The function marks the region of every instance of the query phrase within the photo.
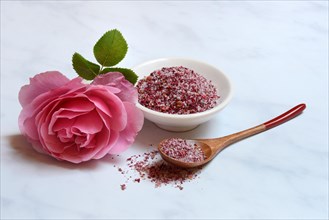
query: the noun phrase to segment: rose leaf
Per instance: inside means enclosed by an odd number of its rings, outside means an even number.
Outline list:
[[[87,80],[91,80],[95,78],[99,73],[100,69],[100,66],[91,62],[87,60],[79,54],[75,52],[72,58],[72,64],[74,69],[78,74],[78,75]]]
[[[128,48],[127,42],[126,41],[121,33],[121,32],[116,29],[114,29],[105,33],[98,41],[95,45],[93,51],[96,59],[101,66],[113,66],[119,63],[125,56],[127,52]]]
[[[100,74],[104,74],[110,72],[119,72],[123,74],[126,79],[127,80],[133,84],[135,84],[137,81],[138,77],[136,73],[132,70],[127,68],[114,67],[112,68],[106,68],[101,71]]]

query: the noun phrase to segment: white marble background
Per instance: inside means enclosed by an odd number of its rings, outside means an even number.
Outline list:
[[[328,1],[172,1],[168,2],[140,1],[1,1],[1,219],[230,219],[328,219]],[[224,151],[202,171],[198,179],[185,184],[182,192],[171,186],[155,188],[151,182],[143,181],[139,184],[128,184],[128,189],[122,192],[119,186],[124,180],[112,164],[124,164],[125,159],[134,154],[140,154],[150,149],[149,144],[156,144],[163,138],[178,134],[162,131],[149,122],[145,122],[145,126],[132,147],[114,161],[109,156],[101,160],[78,165],[63,163],[36,153],[19,134],[17,119],[20,109],[17,97],[20,87],[28,82],[29,77],[47,70],[59,70],[71,78],[76,76],[71,67],[71,56],[76,51],[92,59],[92,46],[105,31],[114,28],[120,29],[129,44],[129,51],[121,66],[131,67],[148,60],[167,56],[187,57],[204,61],[216,66],[227,74],[234,83],[235,93],[231,104],[213,120],[190,132],[182,133],[182,137],[213,137],[225,135],[263,122],[302,102],[307,103],[307,108],[301,116],[277,128],[238,143]]]

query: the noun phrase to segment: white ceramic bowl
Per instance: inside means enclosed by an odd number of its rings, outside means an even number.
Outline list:
[[[146,62],[139,65],[134,68],[134,70],[137,74],[140,80],[154,71],[160,69],[164,67],[183,66],[191,69],[203,76],[207,79],[212,81],[212,83],[216,86],[219,97],[220,96],[218,104],[213,108],[203,112],[183,115],[173,114],[169,114],[155,111],[147,108],[138,103],[137,102],[137,107],[143,111],[145,118],[155,123],[159,127],[166,130],[173,131],[186,131],[191,130],[210,119],[227,105],[232,97],[232,87],[230,81],[226,75],[216,68],[210,65],[200,61],[190,59],[182,58],[163,58]]]

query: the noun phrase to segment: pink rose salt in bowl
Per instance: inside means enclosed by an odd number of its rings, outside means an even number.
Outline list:
[[[139,98],[137,106],[144,114],[145,118],[154,123],[161,128],[170,131],[181,132],[191,130],[212,118],[228,104],[232,97],[232,86],[228,77],[222,72],[213,66],[203,62],[195,60],[183,58],[163,58],[146,62],[139,65],[134,68],[134,70],[140,78],[136,84]]]

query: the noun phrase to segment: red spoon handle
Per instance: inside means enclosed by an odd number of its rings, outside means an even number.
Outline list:
[[[265,129],[269,129],[279,125],[295,117],[301,113],[306,107],[306,105],[304,104],[300,104],[298,105],[284,113],[262,124],[265,126]]]

